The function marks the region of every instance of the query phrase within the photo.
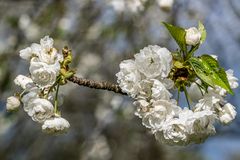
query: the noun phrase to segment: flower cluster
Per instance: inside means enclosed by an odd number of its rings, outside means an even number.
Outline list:
[[[157,45],[150,45],[144,48],[138,53],[134,55],[134,59],[123,60],[120,64],[120,71],[116,74],[118,85],[110,85],[107,83],[99,83],[89,80],[81,79],[73,76],[75,72],[69,69],[69,65],[72,61],[72,57],[71,50],[65,47],[60,55],[53,46],[53,39],[48,36],[41,39],[39,44],[34,44],[20,51],[20,57],[30,62],[29,72],[30,76],[18,75],[13,82],[24,90],[22,92],[8,98],[6,106],[8,111],[12,111],[18,109],[22,102],[24,111],[35,121],[42,124],[42,130],[47,133],[62,133],[67,131],[70,126],[69,122],[62,117],[58,109],[59,101],[58,96],[59,86],[66,84],[68,80],[78,84],[97,89],[107,89],[113,92],[116,87],[117,89],[116,93],[126,93],[133,98],[136,109],[135,115],[142,119],[142,124],[154,134],[157,140],[170,145],[185,145],[193,143],[200,143],[216,133],[214,125],[217,122],[226,125],[230,124],[235,118],[237,113],[234,106],[224,99],[228,93],[233,94],[232,89],[238,88],[238,80],[233,74],[232,70],[225,71],[218,63],[217,56],[213,55],[208,55],[194,56],[195,52],[204,41],[207,33],[203,24],[200,21],[198,28],[194,27],[186,29],[169,24],[163,23],[177,43],[179,47],[175,52],[171,52],[166,48],[161,47]],[[181,92],[184,92],[188,107],[180,107],[179,100]]]
[[[134,104],[137,108],[135,114],[142,119],[142,123],[145,127],[150,129],[157,139],[163,143],[170,145],[186,145],[192,143],[200,143],[210,136],[216,133],[214,125],[215,122],[219,122],[222,124],[229,124],[235,118],[236,114],[235,107],[229,103],[224,99],[227,93],[227,90],[217,85],[211,86],[204,83],[201,76],[197,76],[193,69],[187,61],[183,63],[183,60],[178,60],[179,57],[177,57],[167,49],[156,45],[152,46],[151,45],[144,48],[138,53],[134,55],[135,60],[131,59],[122,61],[120,65],[120,71],[116,74],[118,83],[122,90],[135,99]],[[201,34],[199,30],[195,28],[191,28],[185,31],[185,44],[193,47],[201,43]],[[178,101],[174,99],[173,92],[177,92],[184,91],[189,104],[189,107],[180,107]],[[237,79],[233,74],[233,70],[227,70],[226,75],[231,89],[238,87]],[[208,87],[203,88],[204,85]],[[215,58],[217,56],[211,56]]]
[[[14,79],[15,84],[19,86],[23,89],[22,93],[15,96],[9,97],[7,100],[7,110],[13,110],[17,109],[20,105],[20,101],[22,102],[24,111],[31,117],[33,121],[37,122],[42,124],[42,131],[49,133],[62,133],[66,131],[70,126],[69,122],[61,117],[58,108],[58,94],[59,84],[61,79],[60,75],[61,64],[64,60],[63,55],[58,53],[52,44],[54,43],[53,39],[48,36],[46,36],[40,40],[40,44],[34,43],[30,46],[20,51],[20,57],[25,60],[27,60],[30,64],[29,70],[30,76],[19,75]]]

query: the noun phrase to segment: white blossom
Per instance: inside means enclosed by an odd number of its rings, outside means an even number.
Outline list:
[[[210,87],[208,87],[208,92],[212,93],[213,91],[216,95],[217,94],[221,96],[225,96],[227,93],[227,91],[223,88],[219,86],[215,86],[214,88]]]
[[[142,73],[148,78],[156,78],[157,76],[161,76],[161,78],[163,78],[167,77],[171,69],[172,65],[172,56],[170,51],[165,48],[161,48],[160,46],[154,45],[155,46],[150,45],[149,46],[144,48],[137,54],[134,55],[135,59],[138,70]]]
[[[218,115],[219,113],[219,118],[220,122],[224,124],[228,124],[232,122],[235,118],[237,113],[234,106],[229,103],[225,104],[221,109],[220,107],[219,111]]]
[[[106,0],[109,1],[111,6],[118,12],[128,11],[134,13],[139,12],[137,11],[142,11],[144,8],[144,3],[148,0]]]
[[[145,79],[143,80],[139,83],[138,88],[139,93],[138,94],[138,98],[143,99],[147,99],[151,98],[152,94],[152,88],[154,81],[155,80],[151,80]]]
[[[33,121],[37,121],[37,122],[41,123],[48,119],[49,118],[53,115],[53,112],[54,108],[51,102],[45,99],[39,98],[35,98],[37,99],[34,99],[30,105],[32,105],[32,110],[28,112],[29,116],[31,116],[33,120]]]
[[[149,110],[145,115],[142,120],[143,125],[147,127],[147,128],[151,128],[154,131],[161,129],[164,124],[166,120],[173,118],[174,116],[178,114],[178,113],[181,109],[180,107],[176,105],[176,102],[172,100],[173,101],[163,100],[157,100],[159,101],[154,101],[151,105],[151,106]]]
[[[215,121],[216,117],[216,116],[213,111],[207,110],[202,110],[204,111],[194,112],[192,116],[188,118],[193,120],[188,120],[189,123],[193,123],[192,124],[190,135],[190,139],[196,143],[201,143],[207,138],[210,136],[215,134],[216,133],[214,125],[213,125]]]
[[[195,46],[196,45],[200,43],[201,36],[201,32],[196,28],[194,27],[190,27],[192,28],[186,29],[186,35],[185,40],[186,38],[186,44]]]
[[[149,110],[150,104],[150,103],[143,99],[138,99],[136,102],[135,100],[133,104],[136,106],[137,109],[135,113],[135,115],[139,117],[139,118],[143,118],[144,114],[145,116]]]
[[[163,83],[157,80],[153,80],[153,84],[151,89],[152,93],[152,98],[157,100],[158,99],[166,99],[166,100],[170,99],[171,95],[172,96],[171,94],[166,88]]]
[[[238,82],[238,78],[233,75],[234,73],[232,69],[230,69],[226,71],[227,77],[228,80],[230,85],[231,89],[234,89],[238,87],[239,86]]]
[[[46,36],[40,40],[40,44],[36,43],[31,44],[31,46],[24,49],[20,51],[20,57],[29,61],[30,63],[29,72],[30,70],[30,77],[22,75],[18,75],[14,80],[15,84],[20,86],[25,90],[20,93],[21,100],[15,97],[9,97],[7,100],[7,109],[12,110],[19,107],[20,103],[20,100],[23,104],[23,108],[31,118],[35,121],[40,123],[44,123],[42,127],[43,131],[50,133],[51,132],[58,133],[65,132],[71,125],[64,119],[55,113],[60,111],[54,109],[53,105],[51,102],[53,99],[52,90],[50,90],[53,85],[56,85],[56,80],[60,73],[60,63],[63,59],[63,55],[58,53],[53,45],[54,43],[53,39],[48,36]],[[59,96],[59,105],[61,105],[62,101]]]
[[[54,43],[53,39],[48,36],[46,36],[40,40],[40,44],[34,43],[30,46],[32,47],[28,47],[20,51],[20,57],[24,58],[22,59],[30,60],[34,57],[40,58],[39,59],[39,61],[49,64],[53,64],[57,62],[58,61],[62,60],[62,55],[60,54],[58,54],[57,50],[53,47],[53,43]]]
[[[49,119],[45,121],[43,125],[42,126],[43,133],[44,132],[51,134],[59,134],[64,133],[68,130],[70,126],[69,122],[65,119],[61,117],[57,116],[54,117]]]
[[[201,133],[199,132],[205,130],[209,127],[207,126],[213,126],[211,125],[215,122],[216,116],[214,112],[215,111],[207,110],[202,110],[204,111],[193,112],[193,119],[195,119],[194,122],[194,132],[199,133]]]
[[[48,87],[54,84],[56,80],[57,75],[59,74],[60,66],[58,63],[51,65],[45,64],[47,63],[40,62],[36,59],[34,57],[31,61],[29,70],[30,70],[32,80],[39,86],[42,87]]]
[[[19,86],[20,86],[24,89],[29,88],[27,87],[33,84],[33,80],[30,78],[26,76],[22,75],[19,75],[14,79],[14,83]]]
[[[178,117],[180,119],[183,121],[188,121],[190,116],[191,117],[192,117],[194,112],[188,108],[186,107],[184,107],[179,114]]]
[[[202,99],[200,99],[198,103],[195,105],[194,110],[194,111],[209,110],[215,110],[215,109],[220,107],[220,103],[223,102],[224,102],[224,100],[222,96],[214,92],[209,91],[209,92],[204,95]]]
[[[56,49],[54,48],[52,48],[48,51],[42,50],[39,56],[39,60],[42,62],[44,62],[48,64],[52,64],[56,63],[57,60],[58,62],[58,55],[59,55]]]
[[[38,57],[40,54],[42,50],[42,49],[41,45],[36,43],[32,43],[31,46],[32,55],[35,55],[32,57]]]
[[[33,50],[29,47],[26,48],[19,51],[20,52],[20,56],[22,59],[29,60],[31,59],[33,55],[32,51]]]
[[[38,56],[40,61],[43,62],[47,63],[48,64],[53,64],[60,60],[61,59],[60,54],[58,54],[57,50],[53,47],[53,43],[54,43],[53,39],[48,36],[46,36],[40,40],[40,44],[42,49],[41,50],[40,54]]]
[[[20,104],[19,98],[18,98],[14,96],[10,96],[12,97],[8,97],[7,100],[6,107],[7,111],[13,111],[19,108]]]
[[[40,45],[42,46],[44,50],[49,51],[51,51],[49,50],[53,48],[53,43],[54,43],[53,39],[48,36],[46,36],[40,40]]]
[[[21,100],[23,104],[23,107],[24,111],[28,113],[28,112],[31,113],[32,113],[33,106],[32,104],[33,100],[34,100],[39,97],[38,93],[36,92],[30,92],[26,94],[22,97],[22,98]]]
[[[186,145],[193,142],[197,143],[201,143],[202,142],[208,137],[215,134],[216,133],[215,128],[213,125],[215,121],[216,117],[216,116],[213,111],[207,110],[195,112],[192,111],[187,108],[184,108],[184,109],[180,111],[178,117],[170,119],[169,119],[164,123],[162,129],[158,130],[155,133],[155,137],[160,141],[163,143],[171,145]]]
[[[137,97],[145,98],[160,99],[164,99],[169,100],[172,95],[171,94],[166,88],[159,80],[155,79],[143,79],[139,84],[139,96]]]
[[[139,90],[138,89],[138,84],[141,79],[141,76],[137,69],[137,68],[134,61],[132,60],[125,60],[120,63],[120,71],[116,74],[117,78],[117,81],[122,90],[131,96],[134,97],[138,94]]]
[[[168,10],[170,10],[172,7],[174,3],[174,0],[157,0],[157,2],[161,9]]]
[[[138,11],[142,11],[144,8],[144,2],[145,4],[146,0],[125,0],[125,2],[126,6],[130,9],[129,10],[135,13]]]
[[[118,12],[123,12],[125,9],[125,4],[124,0],[110,0],[110,4],[113,8],[115,10]]]
[[[171,119],[165,122],[162,128],[162,130],[157,131],[155,134],[156,139],[163,143],[170,145],[185,145],[189,143],[187,128],[186,124],[185,124],[186,122],[178,118],[174,118],[176,119]]]

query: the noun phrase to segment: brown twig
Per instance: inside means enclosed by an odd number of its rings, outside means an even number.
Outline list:
[[[81,78],[74,76],[68,79],[68,80],[81,86],[83,86],[96,89],[100,89],[105,90],[112,91],[116,93],[117,93],[124,95],[128,95],[122,91],[120,87],[116,84],[115,84],[108,82],[99,82],[92,80]]]

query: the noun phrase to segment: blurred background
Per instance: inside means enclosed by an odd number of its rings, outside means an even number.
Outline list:
[[[116,83],[115,75],[119,70],[119,64],[122,60],[130,58],[145,46],[157,44],[168,48],[173,52],[177,46],[160,22],[164,21],[187,28],[193,26],[197,26],[199,19],[204,23],[208,34],[206,42],[202,45],[198,53],[216,54],[221,64],[226,69],[231,68],[235,70],[235,75],[240,78],[240,28],[240,0],[176,0],[171,9],[167,10],[160,5],[157,0],[31,0],[0,0],[0,160],[177,160],[193,160],[240,160],[240,120],[239,115],[230,126],[216,126],[217,132],[216,136],[210,137],[204,144],[181,147],[171,147],[158,143],[145,127],[141,126],[141,120],[134,116],[134,109],[131,98],[110,92],[91,89],[77,86],[71,83],[61,88],[61,92],[64,97],[64,102],[61,108],[63,116],[70,122],[71,128],[67,134],[57,136],[47,135],[41,132],[41,126],[32,121],[23,110],[10,114],[5,111],[6,98],[18,90],[12,80],[19,74],[28,74],[28,63],[19,58],[19,51],[34,42],[38,43],[43,36],[48,35],[54,38],[56,48],[60,49],[66,44],[73,50],[74,58],[73,68],[77,68],[77,75],[94,80],[105,80]],[[237,107],[240,103],[240,94],[238,88],[234,96],[228,97],[229,101]]]

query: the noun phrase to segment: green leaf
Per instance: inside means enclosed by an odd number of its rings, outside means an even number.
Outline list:
[[[184,29],[180,27],[174,26],[165,22],[163,22],[164,25],[168,30],[171,35],[175,40],[176,42],[179,46],[181,50],[182,50],[185,54],[187,50],[185,37],[186,33],[185,29]]]
[[[203,43],[205,41],[207,34],[206,30],[203,24],[199,21],[198,28],[201,33],[201,38],[200,43]]]
[[[199,78],[204,82],[213,87],[214,87],[214,83],[210,75],[211,75],[211,72],[209,70],[204,64],[201,59],[195,57],[191,57],[188,61],[192,67]]]
[[[218,61],[211,56],[209,55],[203,54],[205,55],[200,56],[200,57],[204,62],[208,63],[209,66],[214,69],[219,69],[220,65],[219,67]]]
[[[217,60],[216,60],[212,57],[208,55],[202,55],[200,58],[192,57],[188,60],[198,77],[204,82],[213,87],[216,85],[221,87],[227,91],[231,94],[233,94],[232,88],[231,90],[227,77],[227,76],[224,69],[220,67]]]
[[[219,86],[223,88],[230,93],[233,94],[233,92],[230,86],[229,82],[227,78],[226,72],[225,72],[224,68],[220,67],[220,64],[219,66],[218,61],[211,56],[209,55],[202,55],[201,58],[203,62],[210,66],[210,68],[213,72],[212,77],[214,83]]]

